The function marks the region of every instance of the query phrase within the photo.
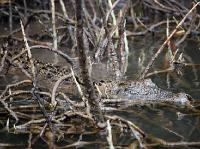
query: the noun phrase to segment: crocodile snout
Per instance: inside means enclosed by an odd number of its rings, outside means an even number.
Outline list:
[[[174,101],[177,103],[181,104],[182,105],[191,105],[192,100],[193,101],[192,97],[188,94],[184,93],[179,93],[175,96],[177,97],[174,97]]]

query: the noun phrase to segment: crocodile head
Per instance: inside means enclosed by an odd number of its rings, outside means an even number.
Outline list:
[[[170,91],[165,90],[160,88],[149,79],[144,79],[146,80],[136,81],[131,81],[115,82],[103,83],[105,84],[101,85],[100,90],[102,91],[102,95],[106,96],[108,98],[114,98],[134,100],[140,100],[144,102],[172,102],[183,105],[187,105],[191,103],[192,99],[191,96],[185,93],[174,93]]]

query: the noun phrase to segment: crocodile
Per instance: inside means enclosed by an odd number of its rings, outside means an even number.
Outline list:
[[[154,83],[153,83],[151,79],[143,79],[145,80],[135,81],[114,81],[103,83],[102,83],[98,86],[103,98],[113,99],[132,100],[136,101],[135,102],[139,101],[140,103],[159,102],[171,102],[176,103],[182,105],[190,105],[192,101],[193,101],[191,96],[190,95],[183,92],[175,93],[160,88]]]
[[[190,104],[192,100],[191,96],[187,94],[182,92],[180,93],[175,93],[160,88],[149,79],[143,79],[145,80],[135,81],[106,81],[102,83],[102,81],[99,81],[99,83],[96,83],[97,91],[101,94],[102,98],[115,99],[124,99],[138,101],[142,101],[146,102],[150,101],[161,102],[172,102],[179,103],[185,105]],[[66,74],[69,74],[70,70],[68,69],[61,68],[60,66],[52,65],[54,64],[43,63],[37,60],[34,60],[34,63],[36,67],[37,65],[38,73],[43,74],[42,76],[44,81],[49,80],[51,81],[54,78],[59,78],[59,76],[62,76]],[[16,59],[15,58],[15,63],[18,62],[25,69],[30,71],[30,63],[27,62],[27,58],[24,58],[19,57],[20,60]],[[0,59],[2,64],[3,57],[5,57],[6,51],[9,56],[5,61],[13,58],[15,55],[9,51],[4,50],[3,51],[1,47],[1,55]],[[68,85],[66,91],[73,94],[78,93],[74,90],[77,90],[75,85],[72,84]],[[9,64],[5,64],[3,65],[7,65]],[[23,56],[24,57],[24,54],[22,54]],[[26,53],[25,56],[26,57]]]

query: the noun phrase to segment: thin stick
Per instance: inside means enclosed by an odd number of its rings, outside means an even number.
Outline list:
[[[5,64],[6,64],[6,57],[7,57],[8,53],[6,50],[5,53],[3,56],[1,61],[1,65],[0,65],[0,73],[4,74],[5,73],[8,71],[6,70],[6,72],[3,71],[4,68],[5,68]],[[6,68],[7,69],[7,68]]]
[[[33,85],[35,85],[36,81],[36,71],[32,57],[31,51],[29,46],[27,40],[25,33],[24,27],[22,21],[20,20],[21,27],[24,40],[24,41],[28,55],[29,61],[30,61],[31,69],[33,77]]]
[[[172,72],[174,69],[170,67],[169,68],[162,70],[156,70],[147,74],[146,76],[145,74],[145,78],[148,78],[154,75],[158,75],[159,74]]]
[[[110,11],[108,13],[106,17],[106,24],[108,19],[110,13],[111,13],[113,26],[116,26],[117,24],[116,18],[114,12],[114,10],[113,10],[120,0],[117,0],[113,5],[111,0],[108,0],[108,4],[110,8]],[[117,29],[115,33],[116,37],[120,36],[119,35],[119,33]]]
[[[77,87],[79,93],[84,103],[86,108],[86,112],[88,116],[91,116],[90,111],[90,107],[88,101],[89,100],[85,98],[87,97],[85,97],[81,88],[75,76],[73,69],[71,67],[71,71],[73,79]]]
[[[28,21],[27,16],[28,18],[27,13],[27,4],[26,0],[23,0],[24,6],[24,20],[22,20],[26,23]]]
[[[109,148],[111,149],[115,149],[113,145],[112,136],[112,128],[110,124],[110,120],[107,120],[107,141],[109,145]]]
[[[79,58],[74,57],[76,58],[74,58],[71,57],[65,53],[63,53],[63,52],[59,50],[55,50],[55,49],[48,46],[42,45],[36,45],[29,47],[32,49],[36,48],[45,49],[53,52],[57,54],[66,60],[68,64],[69,63],[72,67],[73,66],[75,65],[75,61]]]
[[[52,18],[52,22],[53,36],[53,47],[56,51],[58,46],[57,43],[57,35],[56,30],[55,17],[55,0],[51,0],[51,6]]]
[[[1,100],[0,101],[0,102],[4,107],[10,114],[10,115],[14,117],[12,118],[15,118],[16,122],[16,124],[19,120],[15,112],[9,108],[7,103],[5,101]]]
[[[170,44],[171,46],[170,41],[171,43],[170,39],[167,44],[168,46],[168,51],[170,59],[170,62],[174,61],[172,60],[173,56],[172,52],[173,48],[172,50]],[[169,37],[169,18],[167,18],[167,25],[166,32],[166,36]]]
[[[113,25],[116,25],[116,20],[115,16],[113,12],[113,10],[119,2],[120,0],[115,1],[115,2],[116,3],[112,4],[111,0],[108,0],[108,2],[110,9],[106,16],[105,22],[107,23],[109,16],[111,13],[113,20]]]
[[[59,0],[62,10],[64,15],[67,20],[69,19],[69,17],[67,13],[65,5],[63,1],[64,0]]]
[[[9,0],[9,33],[11,34],[13,29],[12,20],[12,4],[11,0]]]
[[[52,105],[55,106],[56,106],[57,102],[56,101],[56,93],[57,89],[59,86],[63,81],[64,80],[72,76],[71,72],[70,74],[66,75],[63,76],[59,78],[59,79],[55,84],[52,91],[51,102]]]

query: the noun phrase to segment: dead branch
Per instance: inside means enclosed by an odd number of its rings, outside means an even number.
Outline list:
[[[103,117],[98,100],[98,96],[95,95],[95,91],[91,79],[89,75],[88,68],[88,63],[86,51],[88,47],[85,47],[83,25],[83,13],[82,8],[83,10],[82,4],[82,0],[76,0],[76,10],[77,28],[76,32],[77,44],[77,48],[79,55],[79,63],[81,71],[81,73],[83,81],[84,84],[87,89],[86,92],[87,95],[88,93],[88,102],[90,106],[90,112],[97,122],[97,123],[105,121],[103,119]]]

